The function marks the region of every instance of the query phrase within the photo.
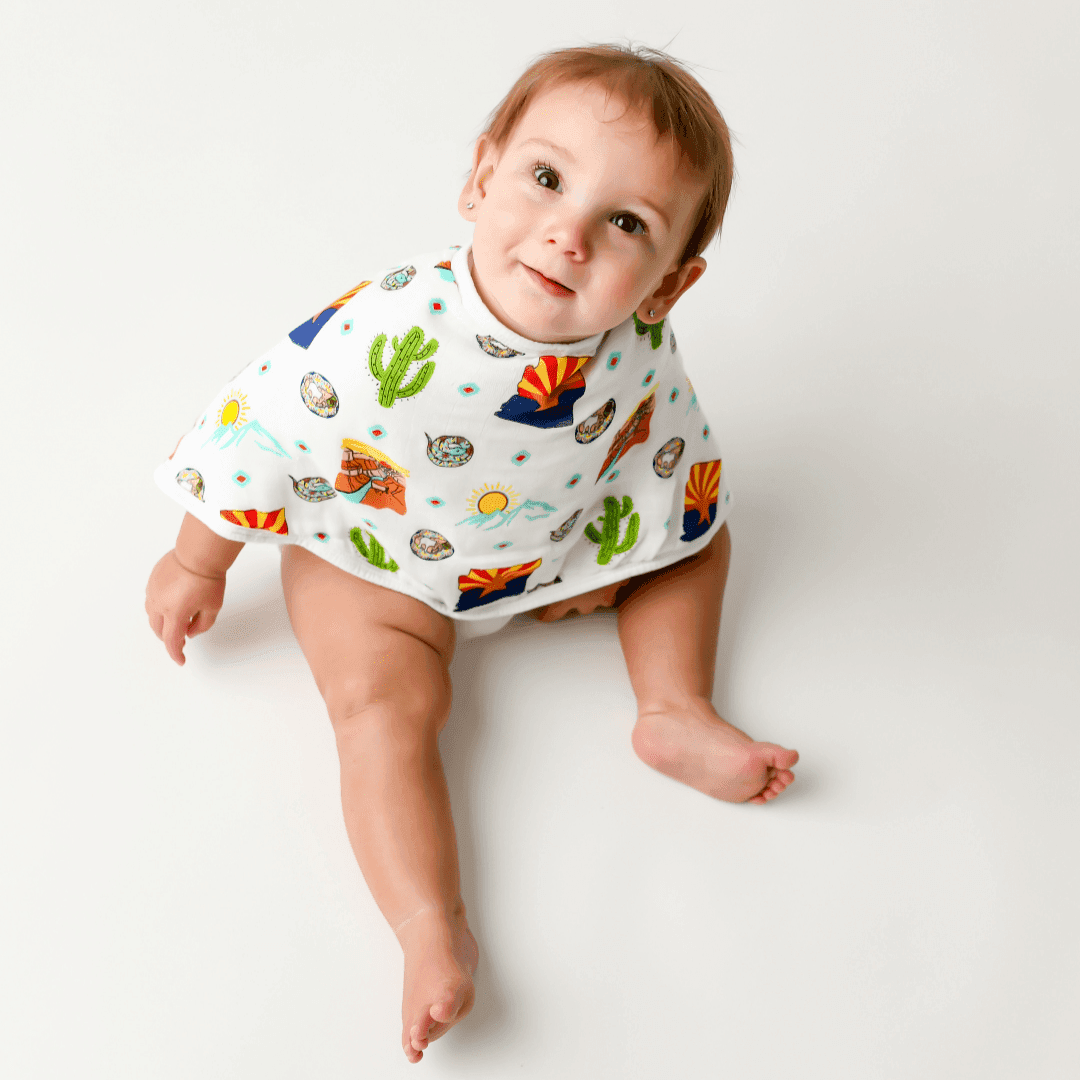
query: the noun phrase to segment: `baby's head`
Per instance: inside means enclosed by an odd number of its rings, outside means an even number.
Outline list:
[[[553,51],[532,64],[493,113],[474,150],[472,171],[458,202],[462,216],[475,223],[470,265],[480,297],[501,322],[524,337],[541,342],[571,342],[614,328],[635,312],[643,322],[658,323],[707,267],[700,253],[719,232],[734,173],[728,127],[707,92],[687,71],[661,52],[604,45]]]

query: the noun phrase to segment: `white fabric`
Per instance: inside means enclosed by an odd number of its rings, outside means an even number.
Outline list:
[[[529,342],[500,324],[481,303],[468,270],[467,249],[453,248],[413,259],[352,290],[243,370],[216,395],[199,421],[154,474],[160,487],[214,531],[228,539],[298,544],[350,573],[420,599],[445,615],[465,621],[506,617],[677,562],[706,546],[731,507],[719,452],[676,349],[669,319],[651,330],[633,321],[573,345]],[[411,352],[413,357],[399,379],[392,368]]]

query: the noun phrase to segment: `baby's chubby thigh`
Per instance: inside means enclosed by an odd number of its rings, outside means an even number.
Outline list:
[[[282,550],[281,574],[286,604],[292,626],[336,730],[372,714],[392,714],[397,721],[439,732],[449,716],[451,685],[448,667],[456,645],[453,622],[416,598],[356,577],[298,546],[289,545]]]

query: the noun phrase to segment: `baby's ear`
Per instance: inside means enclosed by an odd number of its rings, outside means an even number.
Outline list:
[[[459,197],[458,210],[462,217],[470,221],[475,221],[478,206],[483,197],[483,181],[492,169],[493,146],[489,135],[485,134],[480,135],[474,147],[471,170]]]
[[[656,291],[644,299],[635,313],[641,322],[651,324],[657,323],[669,313],[681,295],[687,291],[704,273],[707,267],[706,260],[698,255],[687,260],[665,277]]]

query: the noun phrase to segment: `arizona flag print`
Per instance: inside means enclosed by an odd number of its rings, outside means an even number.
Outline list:
[[[495,415],[503,419],[538,427],[549,428],[567,426],[573,424],[573,404],[585,393],[586,383],[579,369],[592,357],[541,355],[536,365],[527,365],[518,384],[517,394],[503,403]]]
[[[361,290],[372,283],[365,280],[333,302],[310,320],[300,325],[289,334],[290,339],[296,344],[307,349],[329,319]]]
[[[520,595],[524,592],[528,576],[541,565],[542,559],[536,559],[528,563],[488,570],[471,569],[468,574],[459,576],[458,585],[461,595],[455,610],[462,611],[490,603],[505,596]]]
[[[679,538],[684,541],[695,540],[707,532],[715,519],[720,483],[722,464],[721,459],[695,463],[690,470],[690,475],[685,488],[683,524],[683,535]]]
[[[226,521],[242,527],[257,530],[262,530],[279,535],[288,535],[288,527],[284,508],[271,511],[260,511],[255,509],[239,510],[223,510],[219,512],[221,518]]]

